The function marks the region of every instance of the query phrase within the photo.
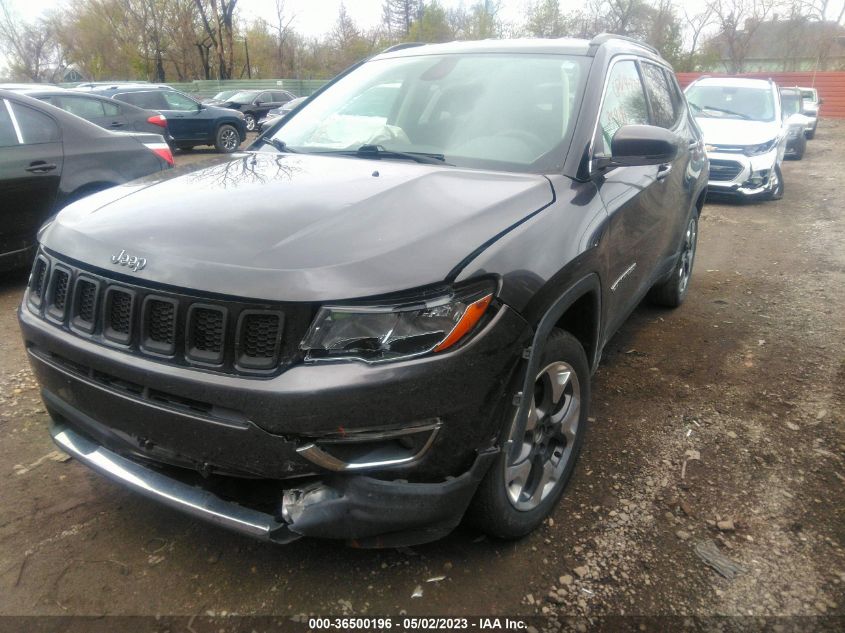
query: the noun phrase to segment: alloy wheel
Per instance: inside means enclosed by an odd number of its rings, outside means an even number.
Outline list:
[[[679,281],[678,287],[682,297],[686,290],[692,273],[697,241],[697,222],[695,217],[692,217],[687,227],[684,239],[683,249],[681,255],[678,269]]]
[[[559,360],[548,365],[540,371],[536,378],[524,434],[521,438],[513,436],[519,426],[514,420],[510,440],[518,450],[514,459],[505,460],[505,485],[508,498],[513,506],[519,511],[530,511],[540,505],[555,489],[572,458],[579,425],[581,404],[581,391],[577,375],[572,366]]]
[[[236,149],[238,145],[238,141],[237,134],[235,130],[231,128],[225,128],[221,133],[220,137],[221,145],[228,151],[232,151]]]
[[[253,115],[247,114],[245,117],[245,123],[247,131],[254,131],[256,127],[256,121]]]

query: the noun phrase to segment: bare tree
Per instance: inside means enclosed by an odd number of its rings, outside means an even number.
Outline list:
[[[709,5],[713,10],[716,22],[719,26],[720,31],[717,38],[724,48],[725,63],[729,72],[734,73],[743,73],[752,42],[761,24],[770,17],[776,5],[776,0],[711,0]]]
[[[234,62],[234,16],[237,0],[195,0],[203,27],[214,50],[217,60],[219,79],[231,79]]]
[[[275,11],[274,20],[272,23],[266,20],[263,21],[273,33],[276,43],[277,63],[280,71],[285,67],[284,60],[286,43],[292,31],[292,25],[296,17],[294,14],[287,18],[284,8],[284,0],[275,0]]]
[[[52,21],[48,18],[43,18],[32,23],[23,22],[13,13],[6,0],[0,0],[0,47],[9,59],[9,69],[13,76],[35,82],[54,81],[61,78],[57,76],[61,69],[63,56],[55,35]]]
[[[700,40],[703,32],[715,22],[715,14],[714,9],[711,5],[707,5],[703,11],[692,15],[684,7],[684,20],[689,38],[689,47],[686,58],[686,70],[690,71],[695,70],[695,59],[698,52]]]

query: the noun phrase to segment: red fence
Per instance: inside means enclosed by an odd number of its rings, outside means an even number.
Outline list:
[[[823,101],[821,108],[821,116],[833,118],[845,118],[845,71],[811,72],[760,72],[744,73],[736,76],[752,78],[771,78],[779,85],[788,86],[815,87]],[[703,74],[711,76],[729,76],[721,73],[676,73],[681,86],[684,87]]]

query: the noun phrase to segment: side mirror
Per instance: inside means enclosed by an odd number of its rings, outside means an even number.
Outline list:
[[[197,110],[198,112],[206,108],[206,106],[205,105],[201,103],[197,103]]]
[[[672,161],[677,156],[681,143],[681,139],[673,133],[663,128],[649,125],[626,125],[616,131],[611,142],[611,155],[609,166],[635,166],[658,165]]]
[[[823,103],[823,99],[819,98],[818,100],[818,104],[820,107]]]

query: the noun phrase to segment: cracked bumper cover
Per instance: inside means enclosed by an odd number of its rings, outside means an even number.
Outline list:
[[[410,483],[403,481],[386,481],[364,476],[338,477],[302,488],[290,487],[285,493],[280,517],[225,500],[202,488],[188,484],[111,451],[64,425],[52,424],[50,433],[58,446],[79,461],[108,478],[158,502],[214,524],[263,540],[286,544],[304,536],[348,540],[361,547],[385,547],[423,543],[447,535],[459,522],[477,486],[498,451],[492,448],[479,453],[472,466],[466,473],[439,483]]]
[[[505,306],[473,339],[453,353],[373,367],[358,363],[297,366],[270,380],[250,381],[168,366],[94,344],[41,321],[23,309],[19,316],[31,364],[42,388],[42,396],[54,423],[52,433],[56,443],[83,463],[138,492],[193,515],[255,537],[280,543],[307,536],[352,540],[361,546],[392,546],[425,542],[442,537],[457,525],[497,450],[491,447],[501,421],[497,415],[509,381],[530,338],[530,329],[520,316]],[[299,452],[341,421],[348,432],[394,429],[428,419],[437,419],[438,434],[419,461],[385,468],[338,472],[316,466]],[[244,419],[214,420],[118,391],[96,381],[100,373],[219,405],[246,402]],[[273,486],[273,495],[265,505],[221,492],[203,481],[204,465],[213,478],[227,478],[249,487],[253,477]],[[74,369],[77,365],[89,368],[89,376]]]

